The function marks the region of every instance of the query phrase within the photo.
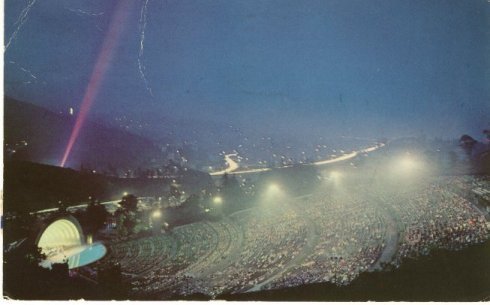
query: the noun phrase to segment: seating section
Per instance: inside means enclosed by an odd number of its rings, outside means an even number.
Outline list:
[[[124,274],[131,280],[133,293],[140,296],[165,298],[175,294],[182,295],[201,293],[213,296],[226,292],[234,293],[254,290],[287,287],[309,283],[330,282],[340,285],[346,285],[362,273],[388,263],[398,267],[404,258],[428,254],[432,249],[441,248],[457,250],[467,245],[486,241],[489,233],[486,220],[480,212],[452,186],[468,184],[468,180],[452,181],[453,177],[444,177],[414,188],[407,187],[393,188],[353,186],[335,191],[329,190],[300,198],[275,200],[254,208],[238,212],[215,222],[199,222],[175,228],[172,232],[110,245],[108,258],[120,261]]]

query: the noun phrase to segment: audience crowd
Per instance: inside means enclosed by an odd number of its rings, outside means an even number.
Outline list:
[[[252,290],[288,287],[311,283],[330,282],[339,285],[347,285],[362,272],[373,270],[377,266],[391,264],[397,268],[405,258],[429,254],[432,249],[444,249],[457,250],[468,245],[484,242],[488,237],[489,230],[487,221],[482,213],[467,199],[461,196],[459,190],[469,181],[452,181],[451,177],[436,179],[417,188],[393,188],[356,185],[317,193],[308,197],[290,199],[282,198],[272,199],[261,206],[237,212],[216,222],[199,222],[175,228],[170,232],[151,237],[117,243],[110,246],[109,259],[120,261],[124,274],[132,282],[132,292],[136,295],[157,297],[198,293],[214,296],[228,292],[234,293]]]

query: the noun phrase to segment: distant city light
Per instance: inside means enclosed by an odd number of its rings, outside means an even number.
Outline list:
[[[72,115],[74,114],[74,111],[72,107],[70,107],[69,110],[69,114]]]
[[[123,192],[123,196],[127,196],[128,194],[128,192]]]

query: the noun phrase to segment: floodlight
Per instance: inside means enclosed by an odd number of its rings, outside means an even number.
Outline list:
[[[220,196],[217,196],[213,198],[213,203],[216,204],[222,204],[223,200]]]
[[[410,171],[417,167],[417,162],[410,156],[406,156],[400,160],[399,164],[399,168],[405,171]]]
[[[340,178],[341,177],[341,173],[337,171],[333,171],[331,172],[330,173],[330,179],[332,179],[336,180]]]
[[[277,184],[273,183],[269,185],[268,190],[271,192],[279,192],[280,190],[279,186]]]

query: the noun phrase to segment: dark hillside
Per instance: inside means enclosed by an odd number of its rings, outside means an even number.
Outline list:
[[[4,166],[4,212],[28,212],[57,207],[59,201],[72,206],[83,202],[87,203],[89,195],[102,201],[120,200],[124,192],[131,193],[139,197],[155,197],[164,196],[169,190],[170,179],[157,179],[135,178],[130,179],[111,177],[85,172],[80,172],[75,170],[23,161],[7,161]],[[212,187],[212,180],[209,174],[189,169],[177,178],[186,194],[196,194],[205,189]]]
[[[54,165],[58,165],[62,157],[75,121],[75,116],[62,115],[34,105],[5,97],[5,120],[4,124],[6,149],[5,160],[14,159]],[[148,167],[153,163],[163,163],[165,157],[154,143],[146,138],[113,128],[109,128],[93,122],[87,121],[82,129],[78,140],[75,144],[67,166],[78,170],[82,165],[100,171],[112,171],[116,170],[120,172],[129,169],[135,169],[139,167]]]
[[[88,201],[88,196],[94,196],[98,198],[102,198],[106,197],[108,182],[103,176],[86,173],[81,173],[74,170],[22,161],[5,162],[4,171],[4,212],[29,212],[41,209],[58,207],[58,202],[61,201],[67,204]]]

